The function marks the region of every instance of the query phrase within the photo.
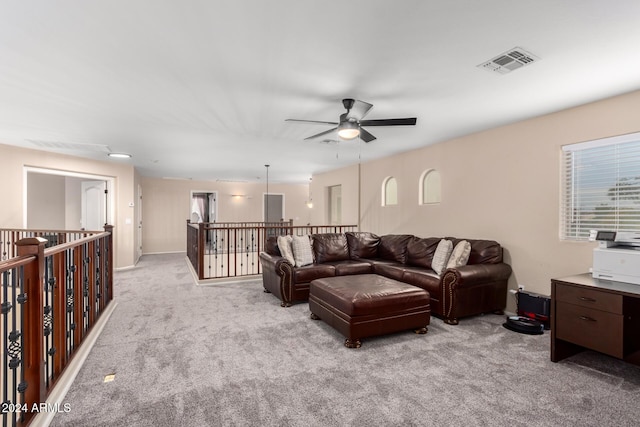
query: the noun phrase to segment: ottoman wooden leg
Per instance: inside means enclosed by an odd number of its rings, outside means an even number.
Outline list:
[[[316,313],[311,312],[310,317],[311,319],[316,320],[320,320],[320,317],[315,314]]]
[[[361,346],[362,345],[360,340],[358,339],[345,339],[345,341],[344,345],[348,348],[360,348]]]
[[[424,327],[413,330],[417,334],[426,334],[428,332],[428,328],[426,326]]]

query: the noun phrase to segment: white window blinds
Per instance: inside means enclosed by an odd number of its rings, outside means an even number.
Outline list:
[[[640,231],[640,133],[626,135],[564,146],[563,151],[563,179],[561,209],[561,238],[569,240],[588,240],[590,229],[622,231]]]

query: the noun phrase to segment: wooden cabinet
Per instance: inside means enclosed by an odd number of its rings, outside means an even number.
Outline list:
[[[640,285],[597,279],[593,279],[590,273],[551,280],[551,361],[556,362],[585,349],[595,350],[640,365]]]

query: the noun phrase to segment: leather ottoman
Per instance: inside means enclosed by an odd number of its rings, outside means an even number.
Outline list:
[[[392,333],[409,329],[414,329],[416,333],[427,334],[427,327],[430,322],[430,295],[426,290],[398,281],[374,274],[361,274],[324,278],[313,280],[310,284],[309,305],[312,319],[321,319],[346,337],[345,346],[351,348],[360,348],[362,338]]]

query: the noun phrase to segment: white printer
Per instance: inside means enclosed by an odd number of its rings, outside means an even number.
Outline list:
[[[598,242],[598,247],[594,249],[592,274],[594,278],[604,279],[635,284],[640,285],[640,232],[622,232],[595,230],[591,230],[590,236],[590,240]]]

